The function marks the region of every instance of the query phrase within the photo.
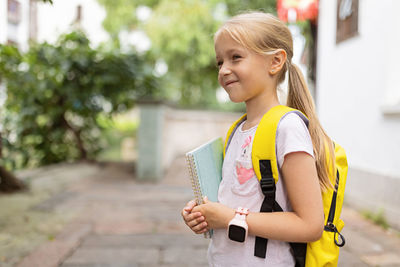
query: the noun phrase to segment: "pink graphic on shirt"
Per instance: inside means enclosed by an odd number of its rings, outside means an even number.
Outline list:
[[[239,163],[236,167],[236,171],[238,180],[241,185],[248,181],[250,179],[255,175],[254,171],[251,167],[251,169],[243,168]]]
[[[248,136],[241,147],[242,151],[239,158],[236,163],[236,170],[237,178],[239,182],[241,185],[245,183],[252,178],[255,174],[251,164],[251,159],[250,157],[252,140],[252,136]]]
[[[245,142],[242,146],[242,150],[243,149],[250,145],[251,144],[252,136],[248,136],[248,138],[246,138]]]

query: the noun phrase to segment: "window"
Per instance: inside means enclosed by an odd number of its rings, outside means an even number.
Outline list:
[[[357,35],[358,35],[358,20],[359,0],[337,0],[337,22],[336,39],[336,43],[339,43]]]
[[[21,6],[19,2],[15,0],[8,0],[8,21],[9,23],[18,24],[21,20]]]

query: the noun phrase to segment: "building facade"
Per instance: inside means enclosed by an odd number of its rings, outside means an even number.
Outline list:
[[[335,0],[333,1],[320,1],[318,27],[318,50],[316,94],[318,111],[322,124],[332,138],[345,148],[348,156],[349,168],[346,191],[346,203],[355,208],[375,213],[382,213],[390,224],[400,230],[400,154],[400,89],[400,17],[397,12],[400,8],[400,1],[394,0],[375,1],[371,0]]]
[[[109,36],[103,28],[102,23],[106,15],[105,9],[95,0],[53,0],[53,4],[43,3],[38,3],[37,18],[38,29],[37,38],[39,42],[47,41],[52,43],[56,41],[59,35],[70,31],[74,25],[79,25],[79,28],[83,30],[91,42],[91,44],[95,46],[109,39]]]
[[[36,2],[32,0],[0,0],[0,43],[7,44],[15,44],[19,46],[22,50],[26,50],[28,48],[29,40],[32,39],[36,39],[36,33],[37,28],[36,21]]]
[[[46,41],[52,43],[56,41],[58,36],[71,30],[75,24],[85,32],[92,43],[95,46],[109,39],[108,35],[101,25],[106,15],[104,8],[99,5],[96,0],[53,0],[53,4],[45,3],[34,0],[0,0],[0,43],[8,43],[15,44],[24,51],[28,48],[30,40],[42,42]]]

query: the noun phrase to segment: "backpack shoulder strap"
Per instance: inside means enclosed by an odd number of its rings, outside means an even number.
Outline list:
[[[276,134],[279,123],[283,117],[292,112],[297,113],[303,120],[308,127],[308,120],[306,116],[298,110],[283,105],[279,105],[272,108],[264,115],[259,124],[256,131],[254,138],[252,152],[252,162],[255,173],[258,179],[261,180],[262,177],[260,167],[260,160],[270,160],[271,170],[272,175],[275,180],[275,184],[279,180],[278,166],[276,156]]]
[[[225,155],[232,138],[234,133],[239,126],[241,122],[242,122],[247,119],[247,114],[245,114],[243,115],[231,125],[228,131],[225,141],[223,153],[223,157],[225,158]]]
[[[256,131],[253,143],[252,154],[252,162],[255,173],[260,182],[261,189],[264,195],[264,199],[259,212],[278,212],[283,210],[276,201],[275,196],[276,188],[276,184],[279,178],[278,165],[276,155],[276,135],[279,123],[283,117],[290,113],[295,112],[302,118],[308,126],[308,120],[304,114],[297,110],[284,106],[280,105],[272,108],[264,115],[259,124]],[[257,236],[255,242],[254,254],[256,257],[265,258],[267,249],[268,239],[262,238]],[[304,246],[300,247],[304,250]]]

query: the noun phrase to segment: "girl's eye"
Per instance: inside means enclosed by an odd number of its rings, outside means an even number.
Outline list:
[[[218,68],[222,68],[221,67],[223,63],[222,61],[218,61],[216,64]]]
[[[239,55],[233,55],[232,58],[234,60],[241,58],[241,56]]]

